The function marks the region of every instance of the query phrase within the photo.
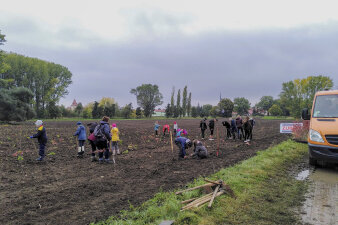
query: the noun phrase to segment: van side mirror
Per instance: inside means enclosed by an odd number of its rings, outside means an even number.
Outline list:
[[[304,108],[302,111],[302,119],[305,120],[310,120],[310,116],[311,118],[308,108]]]

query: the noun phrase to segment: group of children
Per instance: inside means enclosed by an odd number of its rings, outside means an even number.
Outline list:
[[[178,128],[178,125],[176,121],[174,121],[173,126],[173,133],[174,137],[181,137],[182,135],[186,135],[188,134],[186,130]],[[170,126],[169,124],[165,124],[166,125],[163,125],[162,133],[163,131],[163,136],[165,136],[167,132],[170,134]],[[160,125],[157,120],[154,125],[155,136],[158,136],[159,134],[159,129],[161,125]]]
[[[110,147],[112,150],[112,155],[120,154],[118,145],[119,139],[119,131],[115,123],[113,123],[110,128],[109,121],[109,117],[104,116],[99,123],[95,122],[87,124],[89,128],[89,136],[87,137],[85,128],[81,122],[77,122],[77,129],[73,136],[77,136],[78,146],[78,150],[77,157],[83,157],[85,149],[84,146],[86,139],[88,140],[92,148],[91,157],[92,162],[97,161],[96,152],[98,152],[98,161],[101,163],[106,162],[111,163],[110,158]],[[39,158],[37,158],[37,161],[43,161],[45,154],[45,147],[47,143],[47,136],[46,131],[41,120],[37,120],[35,123],[38,132],[29,138],[37,138],[39,145]]]
[[[109,117],[104,116],[99,123],[95,122],[87,124],[89,128],[89,136],[87,137],[85,128],[81,122],[77,122],[77,129],[73,136],[77,136],[78,142],[78,149],[77,157],[83,157],[85,149],[84,144],[87,138],[91,146],[91,161],[97,161],[96,154],[98,151],[98,161],[101,163],[105,162],[110,163],[110,151],[113,155],[120,154],[118,143],[120,141],[119,136],[119,130],[114,122],[110,127],[109,122]],[[226,137],[229,139],[236,139],[236,135],[241,141],[244,136],[244,142],[249,142],[252,138],[252,133],[255,122],[253,119],[247,116],[243,121],[240,115],[235,118],[231,118],[227,121],[223,121],[222,124],[226,129]],[[190,156],[201,158],[207,158],[207,150],[201,141],[195,140],[192,141],[186,137],[188,133],[185,129],[179,129],[176,121],[174,121],[173,128],[175,143],[179,148],[179,158],[187,158],[186,150],[194,145],[194,153]],[[47,142],[47,136],[46,131],[41,120],[37,120],[35,124],[37,128],[38,132],[29,138],[37,138],[39,143],[39,157],[36,161],[43,161],[45,154],[45,149]],[[206,123],[207,119],[205,118],[200,121],[200,127],[203,140],[205,136],[205,132],[209,125],[210,133],[210,139],[214,138],[213,137],[214,130],[217,119],[210,119],[207,127]],[[168,131],[170,135],[170,124],[165,124],[162,131],[164,137]],[[155,136],[159,135],[159,129],[161,125],[156,121],[154,126]]]
[[[99,163],[107,162],[105,163],[111,163],[110,159],[110,154],[112,151],[113,156],[120,153],[118,145],[119,139],[119,130],[114,122],[110,127],[109,123],[109,117],[104,116],[99,123],[95,122],[87,124],[89,128],[89,133],[88,140],[91,146],[91,158],[92,162],[97,161],[96,152],[98,152],[98,159]],[[86,131],[83,126],[81,122],[77,122],[78,128],[74,135],[74,136],[78,136],[79,145],[78,150],[78,157],[82,157],[84,150],[84,145],[83,147],[84,142],[82,136],[86,137]]]

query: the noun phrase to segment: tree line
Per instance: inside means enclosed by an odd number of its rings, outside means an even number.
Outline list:
[[[279,94],[279,98],[275,99],[271,96],[263,96],[257,104],[256,104],[254,112],[255,114],[259,115],[263,113],[274,116],[291,116],[295,118],[300,118],[302,109],[307,108],[312,109],[313,100],[314,96],[317,91],[327,90],[333,88],[333,82],[330,77],[326,76],[318,75],[320,76],[309,76],[303,79],[297,79],[283,83],[281,93]]]
[[[72,73],[64,66],[50,62],[13,53],[7,53],[1,50],[0,53],[0,100],[3,105],[12,105],[11,109],[1,111],[1,120],[9,120],[13,119],[12,113],[18,114],[16,121],[17,120],[22,120],[29,119],[34,116],[41,118],[53,117],[60,99],[69,93],[67,89],[71,83]],[[23,110],[20,108],[24,102],[30,111],[23,116]],[[3,45],[5,41],[5,36],[0,33],[0,45]],[[13,102],[21,102],[16,104],[13,105]]]

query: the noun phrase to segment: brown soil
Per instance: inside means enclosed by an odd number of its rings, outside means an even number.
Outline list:
[[[46,154],[55,153],[47,156],[45,162],[39,163],[34,160],[38,155],[36,148],[38,147],[36,140],[32,141],[26,137],[34,133],[34,125],[30,124],[1,126],[0,147],[0,224],[85,224],[106,219],[124,209],[128,209],[129,204],[138,205],[150,198],[161,189],[166,191],[182,187],[196,178],[214,173],[221,168],[227,167],[254,156],[258,150],[263,150],[288,138],[288,136],[279,133],[279,121],[272,121],[258,120],[254,129],[253,140],[250,146],[238,140],[224,140],[224,127],[218,122],[220,136],[221,138],[219,156],[216,156],[217,148],[217,140],[204,142],[210,154],[209,159],[199,160],[195,159],[177,160],[178,149],[175,145],[172,154],[169,135],[162,139],[153,137],[153,121],[143,120],[141,121],[116,121],[121,133],[122,144],[121,149],[126,150],[128,145],[132,144],[137,149],[116,157],[116,164],[100,164],[90,162],[90,146],[86,142],[86,156],[82,159],[77,159],[76,141],[72,135],[76,129],[75,122],[47,122],[45,125],[49,139]],[[189,133],[189,138],[200,138],[199,120],[177,120],[179,127],[187,129]],[[16,158],[22,154],[18,150],[23,151],[23,161]],[[173,120],[167,122],[172,126]],[[165,121],[159,121],[162,126]],[[189,149],[188,154],[193,150]]]

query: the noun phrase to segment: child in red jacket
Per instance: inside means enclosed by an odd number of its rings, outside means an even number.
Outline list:
[[[166,123],[163,127],[163,136],[165,136],[166,132],[167,130],[169,134],[170,132],[170,126],[167,124]]]

